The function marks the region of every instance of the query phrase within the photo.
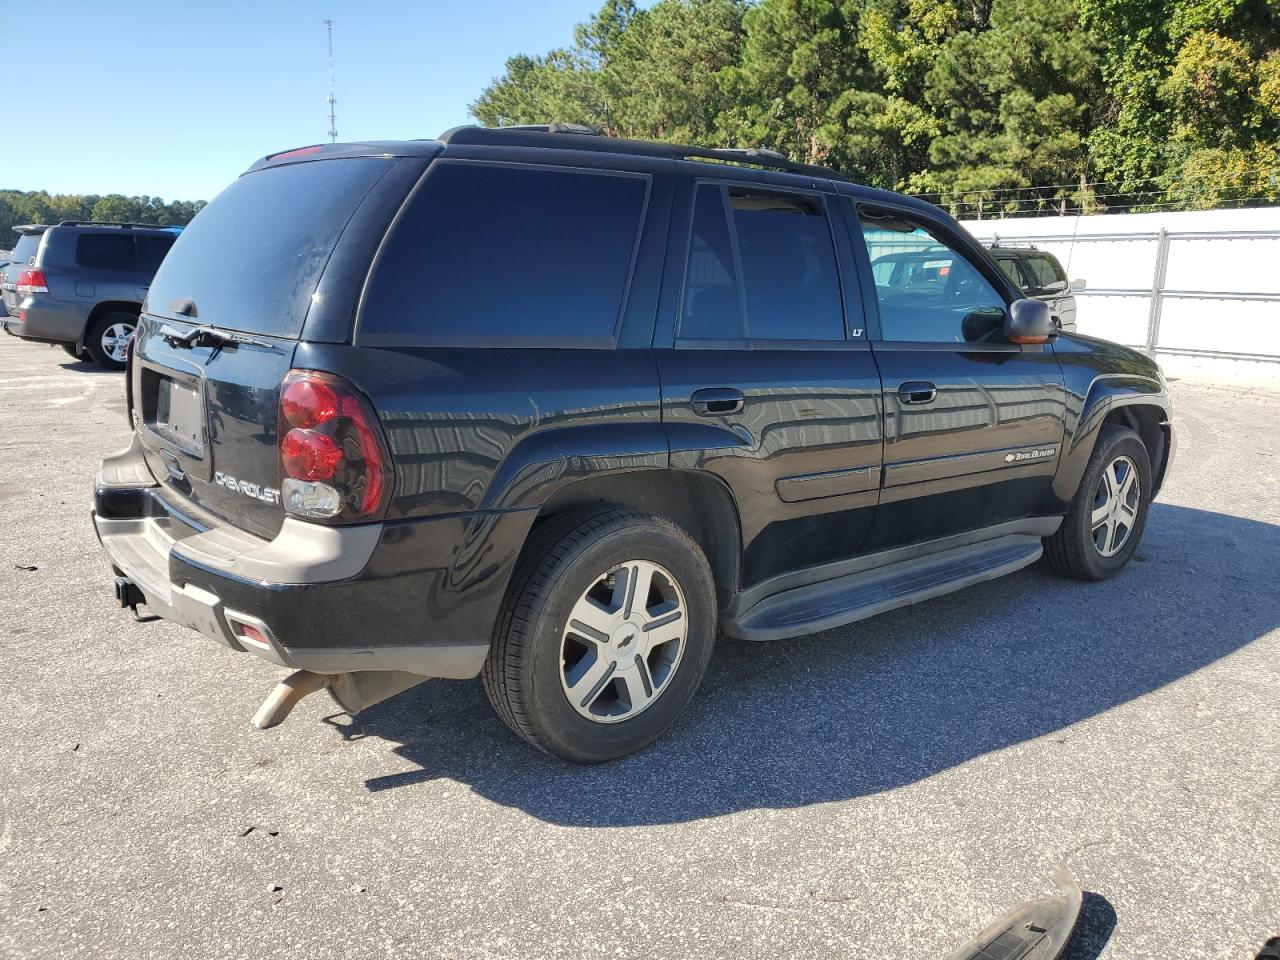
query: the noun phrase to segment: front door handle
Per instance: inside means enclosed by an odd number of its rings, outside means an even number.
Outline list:
[[[691,397],[691,403],[695,413],[701,416],[716,416],[740,413],[744,407],[744,396],[741,391],[733,388],[716,387],[718,388],[705,388],[694,391]]]
[[[899,398],[903,404],[925,404],[930,403],[936,398],[937,390],[935,383],[925,381],[909,381],[901,384],[898,390]]]

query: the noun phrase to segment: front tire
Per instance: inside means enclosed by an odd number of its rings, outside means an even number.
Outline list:
[[[85,349],[93,360],[101,367],[108,370],[124,370],[126,363],[128,346],[136,330],[138,319],[136,315],[123,311],[113,311],[101,315],[95,319],[86,333],[85,342]]]
[[[716,595],[711,572],[701,549],[686,532],[663,517],[617,508],[599,508],[552,518],[536,529],[518,566],[502,608],[483,673],[485,691],[499,715],[515,733],[544,752],[578,763],[597,763],[616,759],[648,746],[669,729],[688,704],[705,673],[715,639]]]
[[[1152,473],[1148,452],[1140,437],[1131,429],[1113,424],[1103,428],[1077,491],[1059,530],[1045,541],[1045,554],[1051,566],[1062,574],[1085,581],[1101,581],[1114,576],[1125,567],[1138,547],[1144,528],[1151,497]]]

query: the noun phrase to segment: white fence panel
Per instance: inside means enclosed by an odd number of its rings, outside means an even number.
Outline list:
[[[978,240],[1013,246],[1031,244],[1056,254],[1076,288],[1078,330],[1151,351],[1229,356],[1280,361],[1280,207],[1255,209],[970,221],[964,224]]]

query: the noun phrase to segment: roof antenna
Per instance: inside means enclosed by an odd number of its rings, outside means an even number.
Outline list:
[[[335,109],[336,99],[334,91],[335,87],[333,51],[333,33],[334,19],[324,19],[327,30],[328,62],[329,70],[328,96],[327,100],[329,107],[329,129],[328,134],[332,142],[336,142],[337,138]]]

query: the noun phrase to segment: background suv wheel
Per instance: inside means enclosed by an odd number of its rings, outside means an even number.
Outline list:
[[[1060,572],[1077,579],[1096,581],[1114,576],[1127,564],[1140,542],[1151,497],[1151,467],[1148,453],[1138,434],[1129,428],[1111,425],[1103,428],[1081,482],[1059,530],[1045,541],[1045,553],[1050,564]]]
[[[485,689],[498,714],[521,737],[546,752],[577,762],[592,763],[614,759],[643,748],[669,729],[696,691],[710,658],[716,627],[716,596],[711,571],[699,546],[687,533],[663,517],[607,507],[549,519],[535,532],[514,575],[483,673]]]
[[[128,345],[134,335],[138,320],[136,315],[123,311],[111,311],[95,318],[86,334],[85,349],[97,364],[105,369],[120,370],[125,369]]]

